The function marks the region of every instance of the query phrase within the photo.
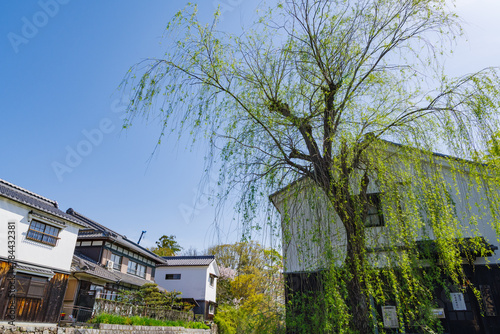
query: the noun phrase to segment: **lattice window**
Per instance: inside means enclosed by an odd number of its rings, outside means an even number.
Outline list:
[[[34,220],[32,220],[29,227],[26,238],[32,240],[36,241],[53,246],[56,246],[57,242],[59,239],[58,235],[60,230],[59,228],[50,225]]]

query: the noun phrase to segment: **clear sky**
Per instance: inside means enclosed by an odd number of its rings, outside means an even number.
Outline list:
[[[204,147],[186,148],[186,142],[178,142],[171,136],[150,161],[160,129],[154,120],[136,123],[128,130],[122,131],[123,104],[116,89],[129,67],[140,60],[162,54],[161,36],[168,21],[188,1],[74,0],[0,1],[0,95],[1,107],[0,178],[57,201],[63,211],[70,207],[136,241],[143,230],[147,231],[141,245],[150,246],[163,234],[174,234],[182,247],[203,249],[215,243],[237,241],[238,232],[230,207],[225,211],[222,229],[213,227],[214,210],[207,202],[205,196],[196,196],[204,165]],[[451,74],[465,74],[490,66],[500,66],[500,0],[458,0],[456,9],[466,22],[464,26],[470,41],[459,43],[453,56],[447,60]],[[218,3],[225,8],[222,26],[226,30],[239,29],[241,21],[249,22],[259,1],[243,0],[200,1],[200,16],[208,21]]]

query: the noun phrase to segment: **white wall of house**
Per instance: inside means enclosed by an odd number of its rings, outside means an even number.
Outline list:
[[[330,260],[342,264],[345,255],[346,237],[343,225],[322,191],[306,180],[295,184],[293,189],[286,189],[273,197],[273,202],[280,212],[282,219],[284,265],[285,272],[313,271],[325,267]],[[475,264],[500,263],[500,246],[499,238],[500,226],[494,226],[489,209],[489,202],[484,188],[469,179],[467,171],[462,171],[462,176],[455,174],[447,163],[443,162],[440,171],[449,185],[449,192],[456,208],[456,213],[461,229],[454,230],[452,238],[483,236],[488,243],[499,248],[493,256],[486,258],[477,258]],[[384,246],[386,227],[370,227],[365,229],[367,234],[367,247]],[[384,252],[380,252],[378,257],[372,254],[370,260],[381,261],[379,265],[383,265]],[[434,238],[434,232],[427,229],[427,237]],[[392,223],[388,217],[384,215],[386,226]],[[422,238],[424,233],[420,230],[417,240]],[[369,189],[368,193],[377,192],[377,189]],[[302,187],[301,191],[297,191],[298,187]]]
[[[206,272],[205,280],[206,284],[205,294],[206,298],[205,300],[213,302],[217,302],[216,301],[217,277],[213,279],[213,285],[210,284],[210,275],[214,275],[218,277],[219,275],[217,268],[216,262],[212,261],[208,268]]]
[[[344,257],[345,231],[338,217],[321,190],[311,184],[296,184],[297,187],[304,187],[299,191],[295,189],[280,194],[272,200],[280,212],[282,219],[284,268],[285,272],[292,272],[313,271],[326,266],[326,258],[335,262],[342,263]],[[325,253],[331,249],[336,249],[332,257]]]
[[[215,260],[208,266],[161,266],[156,268],[155,279],[155,283],[162,287],[168,291],[172,291],[174,290],[182,292],[181,298],[193,298],[196,300],[203,300],[216,302],[216,278],[214,285],[210,287],[209,280],[210,274],[218,274],[215,270]],[[166,274],[181,274],[181,279],[165,279]]]
[[[15,254],[16,260],[23,261],[35,265],[52,268],[63,271],[70,271],[70,267],[77,237],[78,231],[78,225],[65,221],[66,227],[61,229],[59,233],[59,239],[55,247],[32,240],[26,239],[27,232],[30,225],[29,218],[29,212],[33,209],[13,201],[4,198],[0,198],[0,224],[1,228],[0,235],[0,256],[4,258],[8,258],[8,222],[16,222]],[[63,222],[60,218],[52,217],[52,218]],[[50,217],[50,215],[43,213],[43,215]]]

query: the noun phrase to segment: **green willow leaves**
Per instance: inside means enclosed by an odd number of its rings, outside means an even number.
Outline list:
[[[389,300],[397,305],[400,323],[427,331],[440,324],[431,315],[433,285],[460,284],[464,277],[461,268],[462,256],[474,258],[462,243],[480,235],[478,224],[487,214],[496,230],[498,214],[489,204],[480,210],[470,210],[470,197],[496,204],[497,172],[485,169],[481,163],[432,155],[431,151],[443,151],[462,159],[479,160],[494,132],[498,131],[499,79],[495,68],[457,78],[447,78],[441,62],[461,32],[458,18],[451,12],[447,1],[415,0],[300,0],[280,2],[261,13],[252,26],[241,33],[218,31],[219,12],[209,25],[199,21],[196,6],[188,6],[169,22],[165,36],[167,49],[163,58],[145,60],[132,67],[121,86],[126,91],[132,91],[127,126],[137,117],[155,117],[162,123],[164,134],[174,132],[208,140],[212,147],[207,156],[221,163],[220,181],[227,191],[219,196],[224,200],[234,191],[240,198],[238,203],[245,230],[260,225],[251,222],[262,210],[268,210],[268,195],[299,179],[274,203],[281,212],[284,250],[295,249],[294,257],[307,259],[317,243],[323,252],[303,270],[328,269],[323,298],[315,298],[326,305],[324,317],[316,317],[325,331],[370,333],[381,321],[375,307]],[[385,221],[383,228],[366,227],[365,222],[372,209],[368,194],[379,193]],[[431,240],[439,258],[422,258],[422,243]],[[309,216],[295,207],[298,201],[315,213]],[[268,222],[273,232],[279,224],[271,217]],[[477,242],[479,254],[486,254],[485,246]],[[285,255],[285,267],[295,261]],[[470,224],[463,227],[464,214]]]

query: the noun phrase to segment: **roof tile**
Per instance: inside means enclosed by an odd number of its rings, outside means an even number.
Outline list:
[[[87,227],[87,229],[81,230],[78,237],[80,239],[88,239],[100,237],[107,237],[111,239],[122,246],[130,249],[136,252],[153,260],[157,263],[163,263],[164,261],[162,258],[147,249],[128,239],[124,236],[112,230],[105,226],[100,224],[77,212],[73,209],[69,208],[66,212]]]
[[[39,210],[43,212],[48,213],[60,218],[70,221],[74,223],[81,224],[80,222],[73,217],[60,210],[56,201],[51,200],[32,192],[8,182],[4,180],[0,179],[0,195],[9,199]]]
[[[211,262],[215,260],[215,255],[206,255],[204,256],[175,256],[161,257],[166,260],[166,264],[161,264],[157,266],[207,266],[211,264]]]

